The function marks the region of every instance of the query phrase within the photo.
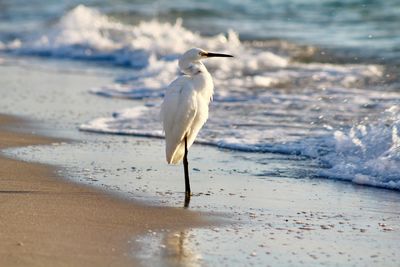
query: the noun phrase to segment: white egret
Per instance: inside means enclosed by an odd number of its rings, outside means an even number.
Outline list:
[[[234,57],[230,55],[207,52],[198,48],[192,48],[183,54],[179,60],[179,68],[183,74],[177,78],[167,87],[164,99],[161,108],[161,117],[165,133],[166,147],[166,159],[169,164],[179,164],[183,159],[185,182],[185,204],[190,199],[191,193],[189,179],[188,161],[187,159],[188,149],[193,143],[198,133],[208,118],[209,104],[212,98],[214,87],[212,78],[207,69],[200,60],[211,57]]]

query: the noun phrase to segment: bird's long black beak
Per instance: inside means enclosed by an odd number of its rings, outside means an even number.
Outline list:
[[[232,55],[219,53],[206,52],[204,55],[206,57],[233,57]]]

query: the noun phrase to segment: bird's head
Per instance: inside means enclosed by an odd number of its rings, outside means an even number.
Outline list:
[[[204,59],[214,57],[234,57],[231,55],[218,53],[208,52],[202,49],[198,48],[192,48],[184,53],[180,58],[179,61],[179,66],[183,72],[193,64],[198,62],[202,59]]]

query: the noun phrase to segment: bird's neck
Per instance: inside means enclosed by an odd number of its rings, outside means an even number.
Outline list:
[[[190,61],[180,61],[179,64],[179,66],[181,70],[184,74],[192,76],[195,75],[208,72],[206,68],[202,62],[198,61],[192,62],[194,61],[188,62]]]
[[[194,61],[196,62],[191,61],[187,63],[180,61],[179,66],[182,72],[186,75],[190,76],[193,82],[193,86],[197,92],[202,95],[204,99],[208,101],[212,100],[212,96],[214,91],[214,87],[212,79],[206,67],[199,61]]]

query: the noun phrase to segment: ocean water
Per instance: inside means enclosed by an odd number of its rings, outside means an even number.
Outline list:
[[[86,89],[96,97],[132,99],[132,108],[116,111],[106,116],[100,115],[89,120],[78,122],[82,131],[157,137],[163,136],[158,114],[165,88],[178,75],[177,62],[180,54],[191,47],[198,47],[217,52],[226,52],[236,55],[234,59],[211,59],[204,62],[215,80],[215,93],[210,112],[210,118],[197,138],[199,143],[250,153],[273,153],[306,157],[319,167],[308,176],[350,181],[354,183],[400,190],[400,131],[399,103],[400,27],[400,3],[396,1],[272,1],[175,1],[82,1],[69,1],[68,4],[41,0],[22,5],[20,1],[3,1],[0,5],[0,53],[18,57],[33,56],[58,59],[61,64],[72,60],[90,62],[100,66],[126,68],[123,74],[116,72],[113,83]]]

